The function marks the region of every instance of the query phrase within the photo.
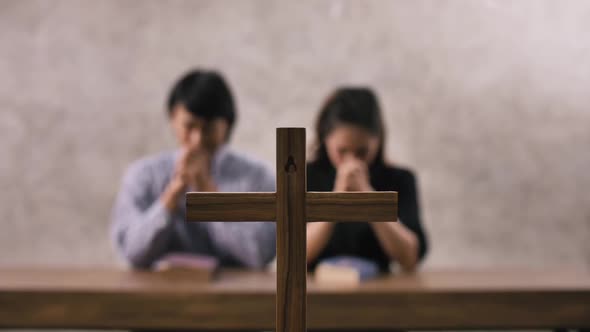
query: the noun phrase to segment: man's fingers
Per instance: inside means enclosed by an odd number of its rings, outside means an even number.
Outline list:
[[[200,130],[193,130],[189,135],[189,148],[191,151],[195,151],[199,149],[201,144],[202,136],[202,135]]]
[[[179,160],[179,167],[186,167],[199,151],[201,146],[201,132],[198,130],[192,130],[189,134],[188,144],[184,147],[183,147],[180,159]]]
[[[175,169],[177,173],[185,172],[184,171],[189,162],[190,156],[190,151],[186,148],[182,148],[181,153],[177,162],[176,161]]]

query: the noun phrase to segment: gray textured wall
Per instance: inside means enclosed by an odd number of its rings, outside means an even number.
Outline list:
[[[391,160],[415,169],[419,173],[425,222],[433,245],[426,266],[590,266],[590,47],[590,1],[575,1],[305,1],[12,1],[0,0],[0,264],[112,265],[116,260],[107,238],[109,213],[124,167],[138,157],[174,146],[162,106],[168,88],[181,72],[196,65],[223,69],[234,86],[240,108],[240,118],[233,145],[273,163],[274,126],[310,126],[319,104],[332,88],[341,83],[370,84],[380,92],[389,130],[388,151]]]

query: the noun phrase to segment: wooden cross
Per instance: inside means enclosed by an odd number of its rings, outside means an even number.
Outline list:
[[[276,221],[277,282],[276,325],[276,332],[306,332],[306,223],[317,221],[346,222],[370,221],[375,222],[397,220],[397,192],[307,192],[306,183],[305,128],[278,128],[276,148],[276,193],[217,193],[195,192],[186,193],[187,221]]]

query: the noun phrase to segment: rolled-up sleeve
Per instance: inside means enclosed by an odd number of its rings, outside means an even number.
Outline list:
[[[112,211],[111,232],[111,238],[119,255],[123,257],[128,263],[137,268],[148,268],[167,251],[172,232],[171,221],[172,216],[163,205],[158,197],[151,197],[149,189],[152,181],[152,175],[149,168],[140,164],[134,164],[128,168],[123,178],[121,188],[118,194]]]
[[[400,210],[399,211],[399,218],[402,223],[415,233],[419,244],[418,253],[419,260],[423,260],[428,251],[428,243],[426,233],[422,226],[420,210],[419,197],[417,182],[415,175],[410,172],[406,172],[402,182],[402,193],[399,199]]]

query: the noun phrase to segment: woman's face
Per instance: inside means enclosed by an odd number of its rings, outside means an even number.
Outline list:
[[[178,143],[182,147],[187,147],[193,145],[195,139],[199,141],[198,146],[210,152],[214,152],[220,146],[225,142],[227,135],[229,126],[227,121],[221,118],[209,120],[204,119],[194,115],[187,110],[184,105],[178,104],[173,109],[170,120],[170,123]]]
[[[379,149],[379,137],[365,129],[358,126],[347,124],[343,124],[338,126],[329,133],[325,140],[325,143],[328,156],[333,166],[337,168],[344,162],[350,159],[355,159],[363,161],[368,165],[372,163],[375,159]]]

